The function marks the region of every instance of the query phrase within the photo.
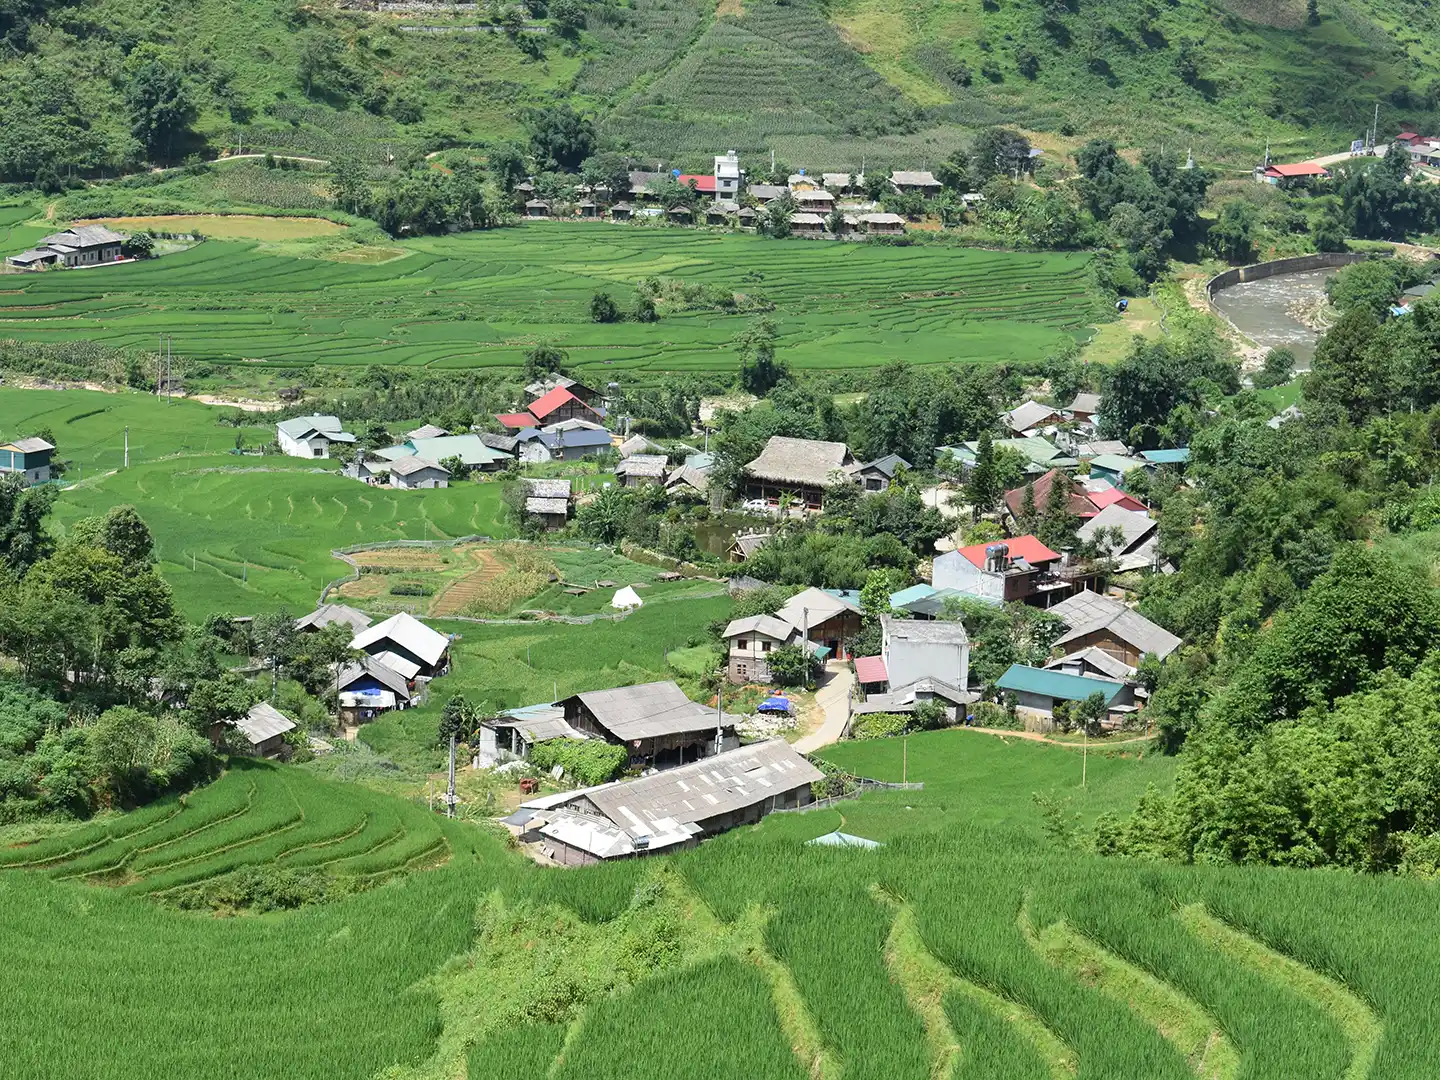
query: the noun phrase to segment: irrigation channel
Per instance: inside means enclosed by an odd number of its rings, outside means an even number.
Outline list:
[[[1208,283],[1207,291],[1213,305],[1237,330],[1265,349],[1287,347],[1295,354],[1297,371],[1306,371],[1310,368],[1319,334],[1306,318],[1323,303],[1326,281],[1342,266],[1368,256],[1336,253],[1301,257],[1234,269],[1217,276]]]

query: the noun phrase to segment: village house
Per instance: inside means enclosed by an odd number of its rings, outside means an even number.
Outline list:
[[[813,801],[812,785],[823,777],[822,772],[783,740],[772,740],[727,751],[706,759],[652,775],[533,799],[505,820],[521,842],[538,842],[541,853],[559,865],[589,865],[609,859],[633,857],[692,846],[704,838],[740,825],[754,823],[773,810],[799,808]]]
[[[671,469],[664,481],[665,490],[673,497],[706,498],[709,493],[709,481],[710,469],[704,469],[689,465],[682,465]]]
[[[968,687],[970,644],[963,623],[959,621],[924,621],[899,619],[882,614],[882,648],[881,655],[887,682],[894,687],[907,686],[922,679],[935,678],[962,691]]]
[[[1137,669],[1096,646],[1090,646],[1047,661],[1044,666],[1046,670],[1054,670],[1073,675],[1093,677],[1131,683],[1137,697],[1143,692],[1133,685]]]
[[[427,424],[406,433],[406,440],[411,441],[418,439],[429,439],[449,436],[450,432],[443,428],[432,424]]]
[[[857,601],[833,591],[810,587],[788,600],[775,615],[799,630],[801,642],[813,645],[817,654],[823,657],[832,655],[840,659],[849,659],[849,643],[860,631],[862,613]]]
[[[344,665],[336,675],[336,689],[338,701],[338,714],[342,723],[350,725],[366,722],[387,711],[407,709],[412,701],[414,690],[411,680],[373,656],[364,655],[354,662]]]
[[[449,638],[431,628],[407,613],[401,612],[360,632],[351,642],[352,647],[384,662],[388,659],[383,654],[392,653],[417,666],[417,674],[427,678],[443,675],[449,668]]]
[[[976,695],[936,678],[926,678],[889,690],[878,689],[868,693],[863,701],[852,703],[851,718],[875,713],[914,714],[917,705],[933,701],[940,703],[950,721],[955,722],[963,718],[968,711],[967,706],[976,699]],[[862,660],[879,664],[879,657],[857,659],[857,681],[860,677]],[[867,671],[866,678],[873,677],[873,673]]]
[[[357,634],[369,627],[373,621],[369,616],[354,608],[341,604],[324,603],[311,612],[295,620],[295,630],[304,633],[314,633],[332,625],[343,625],[350,629],[352,634]]]
[[[728,646],[727,675],[731,683],[771,683],[772,675],[768,665],[769,654],[775,649],[788,644],[796,644],[800,641],[799,631],[785,620],[769,615],[759,615],[733,620],[728,624],[722,635]]]
[[[1158,569],[1158,523],[1142,510],[1138,512],[1126,508],[1117,503],[1112,503],[1086,521],[1077,531],[1077,539],[1083,544],[1092,544],[1102,532],[1109,539],[1110,561],[1117,572]],[[1118,534],[1118,543],[1113,542]]]
[[[550,217],[551,205],[549,201],[541,199],[531,199],[524,204],[525,216],[532,219],[543,219]]]
[[[1003,516],[1006,527],[1013,531],[1023,531],[1028,527],[1033,527],[1033,522],[1028,525],[1023,521],[1025,504],[1028,496],[1032,496],[1035,514],[1042,514],[1052,498],[1052,488],[1056,483],[1068,488],[1066,504],[1070,514],[1083,520],[1092,517],[1099,512],[1099,508],[1090,499],[1083,485],[1059,469],[1052,469],[1026,485],[1006,491],[1003,496]]]
[[[527,479],[522,481],[528,493],[524,505],[526,514],[538,520],[543,529],[550,530],[563,529],[567,522],[572,482],[568,479]]]
[[[590,199],[584,199],[576,204],[576,210],[577,216],[583,219],[595,219],[599,217],[600,209],[597,203]]]
[[[953,589],[1006,602],[1022,601],[1048,607],[1051,601],[1072,591],[1071,583],[1054,576],[1063,556],[1047,547],[1031,534],[987,544],[981,543],[944,553],[933,561],[932,584],[938,589]]]
[[[273,759],[289,757],[285,735],[296,729],[296,724],[267,702],[262,702],[253,706],[245,716],[235,722],[232,732],[223,740],[232,751],[241,755]],[[212,740],[215,740],[216,733],[212,731]]]
[[[456,458],[469,470],[484,472],[500,471],[515,458],[514,452],[507,453],[494,447],[478,434],[448,435],[417,437],[412,436],[405,443],[375,451],[376,456],[395,464],[406,458],[418,458],[435,464]]]
[[[1038,403],[1032,400],[1028,400],[1002,415],[1002,421],[1008,429],[1022,436],[1035,434],[1040,428],[1061,423],[1064,418],[1056,408]]]
[[[645,485],[658,485],[664,483],[667,459],[664,455],[642,454],[634,454],[622,459],[615,468],[615,475],[621,486],[633,488]]]
[[[943,186],[930,171],[902,171],[892,171],[889,182],[897,193],[917,192],[928,197],[939,193]]]
[[[727,551],[727,558],[733,562],[742,562],[760,550],[771,538],[772,534],[768,532],[742,532],[735,537]]]
[[[749,184],[746,192],[761,205],[765,205],[779,198],[788,193],[790,189],[786,185],[763,184]]]
[[[1025,473],[1038,476],[1053,468],[1070,469],[1079,465],[1077,458],[1068,456],[1052,443],[1040,436],[1030,436],[993,440],[993,447],[997,450],[1002,447],[1013,449],[1026,459]],[[971,440],[958,447],[936,447],[937,462],[947,455],[953,458],[966,475],[972,470],[978,459],[979,441]]]
[[[1140,456],[1147,471],[1153,475],[1161,469],[1166,468],[1179,472],[1183,472],[1190,459],[1190,452],[1189,447],[1183,448],[1167,448],[1141,451]]]
[[[1086,589],[1053,607],[1050,612],[1062,620],[1069,629],[1054,643],[1057,648],[1072,653],[1095,645],[1132,667],[1138,667],[1141,657],[1148,654],[1163,660],[1179,647],[1182,640],[1119,601]]]
[[[901,215],[887,212],[874,212],[861,215],[858,219],[859,224],[864,227],[867,233],[875,235],[903,235],[906,230],[905,220]]]
[[[610,216],[613,221],[622,222],[628,222],[633,219],[634,207],[629,201],[622,201],[614,204],[609,211]]]
[[[691,701],[673,680],[580,693],[555,703],[562,708],[565,722],[583,734],[627,747],[632,763],[657,768],[671,768],[739,745],[734,730],[736,718]]]
[[[1283,188],[1288,188],[1323,179],[1329,179],[1331,175],[1328,169],[1314,161],[1292,164],[1272,164],[1256,168],[1256,177],[1259,181]]]
[[[714,156],[713,190],[716,202],[733,207],[738,203],[743,176],[738,157],[733,149],[722,155]]]
[[[821,237],[825,235],[825,227],[824,218],[817,214],[802,211],[792,215],[790,220],[791,234],[800,237]]]
[[[23,269],[38,269],[49,266],[77,267],[101,265],[121,260],[121,248],[127,237],[100,225],[82,225],[42,238],[35,248],[6,259],[10,265]]]
[[[867,492],[879,492],[887,490],[892,484],[899,469],[911,469],[911,464],[899,455],[892,453],[870,462],[854,464],[846,472]]]
[[[741,228],[755,228],[759,215],[755,209],[747,206],[740,209],[736,214],[736,221]]]
[[[1101,401],[1100,395],[1086,392],[1078,392],[1071,404],[1067,406],[1063,411],[1069,418],[1077,422],[1089,424],[1095,423],[1100,409]]]
[[[636,434],[622,441],[617,448],[617,452],[622,459],[639,454],[651,455],[664,454],[664,449],[641,434]]]
[[[1131,472],[1145,467],[1145,459],[1105,453],[1091,458],[1089,462],[1090,479],[1105,481],[1117,488],[1124,490],[1126,476]]]
[[[340,420],[332,415],[314,414],[281,421],[277,425],[277,441],[282,452],[289,456],[304,458],[329,458],[331,444],[354,444],[357,438],[345,430]]]
[[[796,201],[801,210],[823,215],[828,213],[834,209],[836,202],[835,196],[830,192],[821,188],[807,190],[801,190],[794,193]]]
[[[846,444],[778,436],[772,436],[759,456],[745,466],[746,481],[745,494],[747,499],[761,499],[771,506],[779,506],[781,499],[788,497],[806,510],[821,511],[825,489],[834,483],[845,481],[847,468],[855,462]]]
[[[586,404],[598,409],[603,403],[603,396],[600,392],[573,378],[558,374],[551,374],[542,379],[538,379],[526,385],[524,391],[529,400],[534,401],[541,398],[557,389],[563,389],[569,392],[571,396]]]
[[[583,741],[592,737],[565,722],[563,708],[557,704],[544,703],[504,710],[494,717],[481,720],[478,729],[477,766],[488,766],[514,760],[528,760],[535,744],[555,739]]]
[[[1017,708],[1043,719],[1051,719],[1060,702],[1077,703],[1085,701],[1095,694],[1100,694],[1106,707],[1106,719],[1101,723],[1107,727],[1118,726],[1121,717],[1135,711],[1132,687],[1123,682],[1070,674],[1062,671],[1031,667],[1017,663],[1008,668],[996,682],[997,688],[1014,695]]]
[[[822,183],[825,189],[837,195],[851,195],[863,190],[864,180],[863,172],[859,174],[843,173],[822,173],[821,177]]]
[[[613,443],[610,433],[598,425],[578,420],[573,420],[539,429],[526,429],[518,435],[517,455],[522,462],[531,463],[574,460],[612,449]]]
[[[49,482],[52,477],[52,459],[56,447],[45,439],[37,437],[30,437],[0,444],[0,476],[20,475],[31,485]]]
[[[418,456],[409,456],[400,458],[392,462],[389,472],[389,485],[394,488],[409,490],[447,488],[451,472],[438,464]]]

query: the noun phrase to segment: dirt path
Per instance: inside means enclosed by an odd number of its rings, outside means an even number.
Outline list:
[[[1003,738],[1013,738],[1028,741],[1045,743],[1071,749],[1084,749],[1086,744],[1052,738],[1041,733],[984,727],[958,728]],[[1090,744],[1098,749],[1152,742],[1154,735],[1146,735],[1117,740],[1106,738],[1097,738],[1092,740]]]

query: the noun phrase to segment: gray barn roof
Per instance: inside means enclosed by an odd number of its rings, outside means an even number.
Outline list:
[[[296,725],[267,702],[261,702],[252,707],[246,716],[236,722],[236,729],[245,735],[251,746],[257,746],[269,739],[293,730]]]
[[[449,645],[449,637],[434,630],[407,613],[401,612],[357,635],[352,642],[352,647],[368,651],[372,645],[387,642],[395,644],[432,666],[443,656]]]
[[[571,481],[567,479],[529,479],[524,481],[528,488],[531,497],[557,499],[568,499],[571,492]]]
[[[407,681],[397,672],[390,668],[374,657],[365,654],[356,662],[346,665],[337,676],[337,691],[342,691],[367,674],[399,697],[409,700],[411,693]]]
[[[449,476],[450,474],[448,470],[436,463],[417,456],[409,456],[396,459],[390,466],[391,474],[403,477],[428,470],[434,470]]]
[[[1162,659],[1180,646],[1181,639],[1121,603],[1087,589],[1051,608],[1050,612],[1063,620],[1072,629],[1054,643],[1062,647],[1087,635],[1104,630],[1140,651],[1153,654]]]
[[[1124,537],[1117,551],[1126,552],[1149,535],[1158,527],[1158,523],[1144,512],[1127,510],[1117,503],[1112,503],[1084,523],[1077,531],[1077,538],[1082,542],[1091,541],[1099,529],[1119,528]]]
[[[885,631],[892,641],[906,641],[929,644],[968,644],[968,637],[962,622],[958,621],[896,619],[888,615],[882,615],[881,620]]]
[[[757,615],[730,621],[721,637],[727,639],[747,633],[757,632],[764,635],[784,642],[796,633],[796,628],[784,620],[772,615]]]
[[[618,462],[614,471],[616,476],[629,476],[662,478],[667,465],[667,458],[663,455],[641,454],[633,454]]]
[[[564,498],[529,497],[525,501],[525,509],[527,513],[542,515],[567,515],[569,502]]]
[[[350,627],[353,633],[358,633],[371,625],[373,619],[358,610],[343,604],[323,604],[313,611],[294,620],[297,631],[312,628],[320,629],[333,624],[342,624]]]
[[[623,829],[667,820],[682,824],[691,824],[747,808],[819,780],[824,774],[787,743],[777,739],[721,753],[694,763],[590,791],[585,798],[603,814]]]
[[[690,700],[674,681],[663,681],[634,686],[579,693],[568,700],[578,700],[595,718],[597,722],[618,739],[626,741],[694,731],[714,730],[717,721],[714,711]],[[733,726],[733,718],[724,717],[725,726]]]

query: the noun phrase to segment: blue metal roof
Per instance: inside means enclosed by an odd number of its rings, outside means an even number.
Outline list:
[[[995,684],[1000,688],[1068,701],[1083,701],[1098,691],[1102,694],[1107,705],[1125,688],[1123,683],[1080,676],[1013,663]]]
[[[1141,456],[1147,461],[1154,464],[1177,464],[1187,462],[1190,457],[1190,448],[1176,448],[1174,449],[1166,449],[1142,451]]]
[[[890,601],[892,608],[901,608],[910,603],[933,595],[936,591],[934,587],[926,583],[919,583],[891,594]]]

